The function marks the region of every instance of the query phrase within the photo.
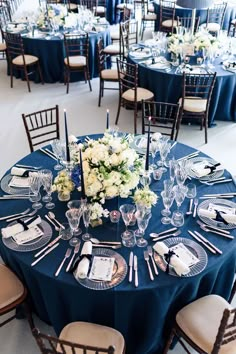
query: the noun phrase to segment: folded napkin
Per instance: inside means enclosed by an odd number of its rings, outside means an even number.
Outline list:
[[[154,132],[156,133],[153,133],[151,137],[152,141],[159,141],[162,136],[162,134],[158,132]]]
[[[13,176],[9,183],[9,187],[24,188],[29,188],[29,178],[27,177]]]
[[[29,176],[29,172],[31,172],[27,169],[16,167],[12,167],[10,174],[13,176],[29,177],[27,176]]]
[[[139,141],[138,140],[138,145],[137,143],[138,148],[143,149],[145,149],[147,146],[147,137],[141,137]]]
[[[80,278],[83,279],[87,277],[88,272],[90,264],[90,260],[92,252],[92,242],[90,241],[86,241],[83,246],[80,256],[79,264],[78,265],[76,270],[75,271],[75,277],[76,279]]]
[[[1,230],[3,238],[8,238],[14,236],[27,230],[28,229],[33,228],[42,222],[40,216],[35,216],[37,217],[32,218],[27,222],[18,222],[11,226],[5,227],[7,228],[2,228]]]
[[[167,267],[166,271],[168,272],[169,268],[169,264],[174,267],[175,272],[180,276],[188,274],[190,272],[190,268],[179,258],[175,254],[175,253],[168,248],[164,243],[165,242],[156,242],[156,243],[153,247],[156,252],[167,261]]]
[[[200,177],[199,178],[209,175],[214,172],[217,171],[222,170],[222,165],[221,167],[220,163],[213,165],[206,160],[195,164],[191,167],[191,170],[195,173],[196,177]]]
[[[168,63],[156,62],[158,63],[156,63],[149,65],[151,68],[158,69],[165,69],[170,68],[170,64]]]
[[[209,218],[217,221],[222,222],[226,224],[230,223],[231,224],[236,224],[236,214],[228,213],[226,213],[222,211],[215,210],[199,209],[198,214],[200,216]]]

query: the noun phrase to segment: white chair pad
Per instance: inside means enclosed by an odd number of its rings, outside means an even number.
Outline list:
[[[208,295],[197,300],[191,303],[183,308],[177,313],[176,320],[177,323],[187,336],[203,350],[208,353],[211,353],[216,337],[224,309],[232,309],[231,305],[224,299],[217,295]],[[221,347],[219,354],[234,354],[236,346],[236,340]]]
[[[119,40],[120,38],[120,32],[119,31],[115,32],[116,31],[110,33],[110,35],[112,40]]]
[[[116,354],[122,354],[124,350],[125,344],[124,339],[120,332],[112,328],[96,324],[84,322],[72,322],[64,327],[59,337],[61,339],[81,344],[102,347],[107,348],[111,345],[115,346],[116,350],[115,349]],[[82,350],[77,348],[76,353],[81,354]],[[71,350],[68,348],[67,354],[71,353]],[[58,348],[59,351],[59,345]]]
[[[172,27],[172,23],[173,23],[173,27],[177,27],[178,25],[178,21],[174,20],[173,22],[170,18],[170,20],[166,20],[162,22],[162,26],[167,27]]]
[[[69,9],[72,10],[76,10],[78,7],[78,5],[74,3],[70,3]]]
[[[104,53],[113,55],[120,54],[120,49],[119,45],[115,44],[111,44],[104,48]]]
[[[132,10],[133,10],[133,6],[134,5],[130,4],[121,3],[117,5],[116,8],[122,10],[126,7],[127,9]]]
[[[25,61],[26,65],[30,65],[36,63],[38,61],[38,57],[30,55],[25,54],[24,57],[25,57]],[[12,60],[12,63],[15,65],[23,66],[24,64],[23,60],[23,56],[21,55],[19,56],[18,56]]]
[[[86,66],[86,57],[82,56],[70,56],[69,59],[69,64],[68,61],[67,56],[64,60],[65,65],[72,67],[81,67]]]
[[[152,92],[144,88],[137,87],[137,102],[141,102],[143,100],[152,100],[154,96]],[[134,95],[134,91],[133,89],[129,89],[122,94],[122,98],[128,101],[134,102],[135,98]]]
[[[0,307],[1,309],[7,306],[12,303],[18,299],[23,295],[24,291],[24,286],[11,270],[10,270],[5,266],[1,264],[0,265],[0,276],[2,287],[1,285],[0,300]]]
[[[94,7],[94,11],[97,13],[105,13],[106,11],[105,7],[101,6],[96,6],[98,7]]]
[[[207,28],[208,30],[208,31],[212,32],[216,32],[220,30],[220,24],[216,23],[207,23],[209,24],[204,23],[199,27]]]
[[[6,44],[4,43],[0,43],[0,51],[5,51],[6,49]]]
[[[149,14],[145,14],[142,19],[145,20],[155,21],[157,19],[157,15],[152,13],[147,13]]]
[[[114,80],[118,81],[118,73],[117,69],[105,69],[103,70],[102,70],[101,74],[101,78],[104,80]]]
[[[189,97],[184,99],[184,105],[183,109],[186,111],[199,113],[204,112],[206,111],[207,101],[208,100],[196,97]],[[182,106],[182,98],[180,98],[179,101],[180,106]]]

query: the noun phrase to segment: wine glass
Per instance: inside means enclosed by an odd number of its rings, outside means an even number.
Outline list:
[[[56,156],[57,160],[57,164],[54,166],[54,170],[58,171],[63,169],[61,168],[63,168],[61,164],[59,163],[61,154],[62,147],[61,146],[61,141],[59,139],[55,139],[51,141],[51,145],[53,152]]]
[[[160,150],[161,164],[161,168],[163,172],[163,173],[167,171],[166,167],[164,167],[165,165],[165,161],[168,154],[170,150],[171,146],[171,144],[166,141],[160,144]]]
[[[79,221],[80,223],[80,219],[82,215],[84,206],[86,204],[86,200],[82,200],[82,199],[80,200],[72,200],[67,203],[68,208],[74,210],[78,210],[80,213]],[[76,231],[76,234],[79,235],[83,232],[82,231],[79,227],[79,223],[78,226],[78,227]]]
[[[80,242],[78,238],[74,236],[81,234],[79,233],[78,232],[78,228],[80,220],[81,215],[81,211],[78,209],[68,209],[65,214],[67,218],[70,228],[72,236],[72,237],[69,242],[69,243],[71,246],[75,246]]]
[[[168,216],[171,214],[170,209],[171,205],[172,206],[175,196],[175,195],[174,191],[169,192],[163,191],[162,190],[161,194],[163,202],[165,209],[161,212],[164,217],[161,220],[162,223],[165,224],[170,224],[171,222],[171,218]]]
[[[56,206],[55,205],[52,201],[52,196],[51,198],[52,190],[52,180],[53,176],[51,171],[47,169],[44,169],[40,171],[41,175],[42,183],[43,186],[45,191],[46,191],[47,195],[42,198],[43,201],[47,203],[46,204],[45,207],[48,209],[52,209]]]
[[[187,189],[185,186],[181,185],[177,185],[173,187],[173,190],[175,195],[175,199],[177,206],[177,210],[173,212],[171,222],[174,226],[179,227],[183,225],[184,223],[184,215],[182,211],[180,211],[180,208],[184,200],[186,195]]]
[[[86,204],[83,208],[83,219],[84,225],[86,229],[86,231],[82,236],[82,238],[85,242],[86,241],[90,240],[91,236],[90,232],[89,234],[88,232],[88,228],[90,223],[91,211],[89,204]]]
[[[136,245],[139,247],[143,247],[147,246],[148,242],[144,238],[145,231],[148,225],[150,219],[152,215],[150,209],[145,209],[141,210],[137,210],[135,214],[137,220],[138,230],[135,231],[135,236],[137,237],[136,241]]]
[[[30,189],[33,193],[33,196],[31,196],[31,201],[33,202],[32,207],[34,209],[39,209],[43,206],[41,202],[39,202],[41,198],[40,192],[41,182],[41,174],[38,172],[31,172],[29,175],[29,183]]]
[[[128,230],[128,226],[129,226],[133,219],[134,214],[135,210],[135,206],[130,204],[123,204],[125,205],[121,205],[119,209],[121,213],[123,221],[124,221],[126,228],[126,229],[122,234],[123,237],[130,236],[132,233],[132,231]]]
[[[155,157],[158,150],[158,142],[155,140],[151,139],[150,148],[150,150],[152,158],[152,162],[150,166],[148,167],[152,170],[154,170],[156,168],[155,161]]]

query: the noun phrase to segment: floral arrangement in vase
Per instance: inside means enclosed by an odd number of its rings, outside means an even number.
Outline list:
[[[70,194],[74,189],[74,183],[72,182],[70,177],[67,172],[63,170],[64,171],[60,171],[56,177],[55,176],[54,182],[52,186],[52,192],[53,192],[57,191],[60,198],[58,199],[65,200],[69,200]]]
[[[156,204],[158,199],[158,197],[154,192],[150,190],[149,186],[145,186],[142,188],[137,188],[135,192],[134,191],[133,199],[135,204],[146,208],[150,208]]]
[[[47,27],[48,23],[52,22],[57,25],[59,26],[63,26],[65,22],[65,17],[67,17],[68,16],[67,7],[60,4],[49,4],[51,5],[47,5],[46,9],[40,8],[40,13],[37,20],[37,25],[40,27]]]

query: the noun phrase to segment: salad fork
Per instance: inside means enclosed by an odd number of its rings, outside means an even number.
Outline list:
[[[152,263],[154,270],[155,274],[157,275],[159,274],[157,268],[156,264],[153,257],[153,251],[151,246],[148,246],[147,249],[149,255],[152,262]]]
[[[70,270],[72,263],[76,254],[79,252],[81,242],[79,239],[79,241],[76,245],[74,249],[74,252],[67,266],[66,271],[67,272]]]

